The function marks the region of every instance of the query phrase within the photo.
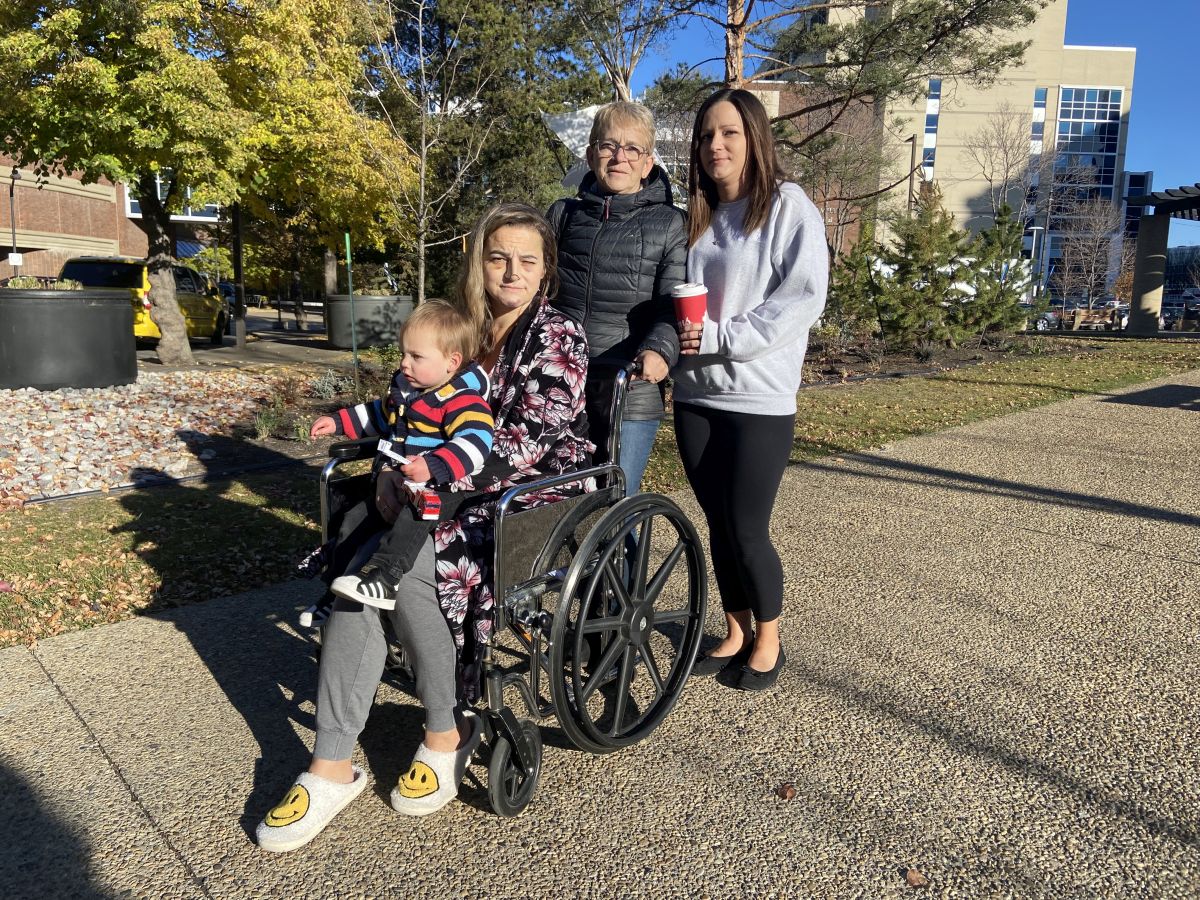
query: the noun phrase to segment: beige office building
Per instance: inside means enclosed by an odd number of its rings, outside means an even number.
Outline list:
[[[1094,172],[1096,194],[1121,205],[1125,190],[1125,157],[1135,62],[1134,48],[1064,45],[1068,0],[1055,0],[1043,10],[1034,24],[1016,36],[1031,42],[1021,67],[1004,72],[992,86],[980,88],[947,80],[931,79],[925,100],[891,107],[889,118],[903,117],[909,123],[898,133],[885,134],[885,141],[894,144],[898,171],[908,171],[912,146],[904,140],[915,135],[918,178],[936,182],[943,194],[945,205],[961,226],[977,232],[992,223],[989,184],[965,147],[1001,110],[1024,117],[1028,124],[1030,160],[1035,163],[1042,154],[1052,154],[1057,174],[1054,190],[1067,189],[1065,173],[1084,170]],[[1044,258],[1050,271],[1059,252],[1052,228],[1049,244],[1039,239],[1047,223],[1044,205],[1027,232],[1026,248]],[[908,186],[902,183],[892,195],[903,204]],[[1010,205],[1019,209],[1019,195],[1010,199]],[[1046,191],[1045,177],[1037,190]],[[1149,188],[1143,179],[1138,188]]]

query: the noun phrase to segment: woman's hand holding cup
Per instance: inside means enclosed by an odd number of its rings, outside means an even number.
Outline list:
[[[681,355],[697,355],[700,349],[705,315],[707,311],[707,288],[701,283],[685,283],[675,286],[672,290],[677,320],[677,329],[680,339]]]

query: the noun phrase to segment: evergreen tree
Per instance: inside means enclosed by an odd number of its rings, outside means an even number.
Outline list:
[[[831,272],[825,316],[826,321],[838,326],[844,333],[865,326],[874,332],[879,326],[879,316],[877,304],[883,279],[875,269],[875,263],[880,250],[869,236],[863,235],[847,254],[842,255],[836,262]]]
[[[878,306],[880,323],[885,339],[897,347],[908,348],[926,340],[954,347],[964,336],[951,311],[962,302],[965,295],[961,281],[968,274],[961,254],[966,237],[942,205],[940,192],[934,184],[921,192],[913,217],[894,222],[895,242],[883,252],[882,259],[892,275],[879,283]]]
[[[957,329],[965,335],[981,336],[990,332],[1014,331],[1026,318],[1026,313],[1019,305],[1026,297],[1030,282],[1028,265],[1021,255],[1023,231],[1006,203],[1000,210],[992,227],[978,234],[971,243],[970,283],[974,289],[974,294],[965,298],[953,310],[952,318]]]

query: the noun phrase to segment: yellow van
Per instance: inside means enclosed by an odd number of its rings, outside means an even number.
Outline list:
[[[134,334],[137,339],[158,340],[162,334],[150,316],[149,284],[146,260],[126,257],[99,257],[85,256],[70,259],[64,264],[59,278],[76,280],[86,287],[124,288],[131,290],[134,318]],[[221,344],[227,321],[226,306],[215,289],[201,274],[189,267],[177,264],[173,266],[177,301],[186,323],[188,338],[207,338],[214,344]]]

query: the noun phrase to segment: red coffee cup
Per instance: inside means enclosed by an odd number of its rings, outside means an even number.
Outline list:
[[[677,320],[681,328],[685,322],[697,326],[702,326],[707,308],[707,288],[701,283],[685,283],[673,287],[672,292]]]

